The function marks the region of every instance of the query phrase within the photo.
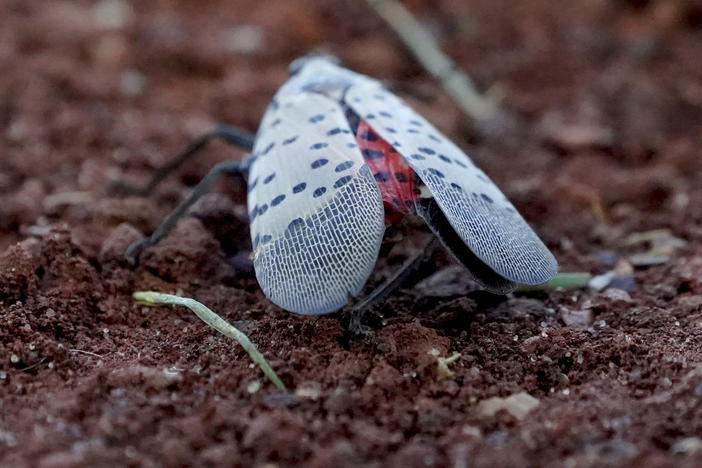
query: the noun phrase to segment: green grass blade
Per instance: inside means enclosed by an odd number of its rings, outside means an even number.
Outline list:
[[[165,305],[177,305],[187,307],[208,325],[223,334],[239,343],[250,356],[253,361],[258,364],[264,373],[277,388],[282,391],[287,391],[285,386],[263,356],[245,334],[227,322],[209,308],[191,298],[185,298],[177,296],[150,291],[138,291],[133,294],[133,299],[139,304],[150,306]]]
[[[587,287],[589,282],[592,278],[591,273],[579,272],[574,273],[559,273],[551,280],[545,283],[538,285],[518,285],[515,292],[521,292],[547,290],[551,290],[559,288],[569,289],[582,288]]]

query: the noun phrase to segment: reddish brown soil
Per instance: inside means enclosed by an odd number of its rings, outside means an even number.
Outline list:
[[[0,466],[292,466],[695,466],[702,456],[702,6],[696,1],[655,0],[406,2],[482,90],[502,96],[503,106],[516,116],[515,125],[488,136],[471,126],[363,2],[303,1],[133,1],[132,14],[112,28],[100,24],[94,5],[120,2],[0,0],[0,426]],[[242,154],[217,144],[162,185],[154,197],[118,199],[108,186],[116,180],[142,181],[196,134],[221,121],[254,130],[269,99],[286,77],[289,60],[316,47],[337,54],[347,66],[384,79],[467,150],[504,190],[556,254],[564,271],[606,272],[618,260],[650,247],[626,242],[631,234],[664,227],[688,243],[661,265],[635,271],[635,286],[629,296],[616,289],[543,292],[502,297],[452,290],[443,298],[411,283],[369,314],[370,338],[346,343],[337,316],[299,317],[281,310],[265,299],[251,272],[242,180],[227,178],[164,242],[146,252],[139,267],[131,270],[121,257],[125,246],[155,225],[215,162]],[[186,309],[137,307],[129,295],[140,288],[195,296],[249,334],[294,393],[280,394],[236,345],[206,327]],[[249,54],[228,50],[223,38],[231,28],[244,24],[259,25],[265,37],[261,48]],[[486,411],[487,398],[528,393],[540,403],[527,415]],[[408,246],[379,261],[374,285],[412,251]],[[439,376],[433,347],[443,356],[460,353],[452,379]],[[451,263],[439,255],[423,272],[425,277]],[[262,383],[259,391],[249,393],[251,382]]]

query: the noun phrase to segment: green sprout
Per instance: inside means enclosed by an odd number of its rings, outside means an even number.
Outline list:
[[[567,289],[586,288],[592,278],[592,274],[581,272],[577,272],[575,273],[559,273],[551,280],[545,283],[538,285],[518,285],[515,292],[521,292],[545,290],[551,290],[560,288]]]
[[[139,304],[148,306],[169,305],[177,305],[187,307],[208,325],[228,337],[239,343],[250,356],[253,361],[258,364],[263,372],[276,387],[282,391],[287,392],[286,387],[268,363],[264,357],[246,335],[227,322],[209,308],[194,299],[181,297],[169,294],[165,294],[152,291],[136,291],[132,297]]]

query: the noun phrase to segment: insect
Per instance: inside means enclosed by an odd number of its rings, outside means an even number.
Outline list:
[[[248,209],[256,277],[265,295],[278,306],[299,314],[326,314],[340,309],[362,290],[377,260],[386,225],[407,214],[420,216],[444,245],[466,268],[478,284],[490,291],[503,294],[512,291],[517,284],[539,284],[550,280],[557,271],[556,259],[501,192],[465,153],[422,117],[375,80],[339,66],[331,57],[301,57],[291,64],[291,78],[278,90],[264,115],[254,140],[237,129],[217,131],[215,136],[254,150],[245,161],[224,163],[219,170],[215,168],[200,185],[206,189],[219,172],[230,170],[248,172]],[[132,254],[162,238],[175,221],[167,219],[151,238],[130,249]],[[184,213],[189,205],[185,202],[171,217]],[[204,138],[190,149],[204,144]]]

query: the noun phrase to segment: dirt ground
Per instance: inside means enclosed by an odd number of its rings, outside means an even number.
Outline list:
[[[571,466],[699,466],[702,453],[702,2],[679,0],[521,0],[406,2],[447,53],[515,118],[512,126],[485,133],[467,120],[362,1],[252,1],[0,0],[0,465],[4,467],[125,466]],[[111,187],[117,181],[141,182],[198,134],[220,121],[254,130],[271,96],[286,78],[289,61],[313,49],[334,53],[349,67],[381,79],[451,137],[498,183],[556,255],[563,271],[619,272],[610,288],[523,293],[502,297],[469,290],[444,254],[439,254],[404,288],[366,316],[372,334],[366,340],[346,341],[338,316],[300,317],[283,311],[265,299],[252,273],[243,180],[227,178],[159,245],[146,251],[139,266],[131,269],[121,256],[127,244],[153,229],[215,162],[244,155],[218,143],[169,179],[150,198],[119,198]],[[186,309],[137,307],[129,295],[140,288],[182,294],[201,300],[249,335],[292,391],[284,395],[267,382],[242,349],[206,327]],[[405,260],[422,234],[407,232],[405,242],[379,261],[371,287]],[[438,373],[438,358],[461,353],[448,378]]]

